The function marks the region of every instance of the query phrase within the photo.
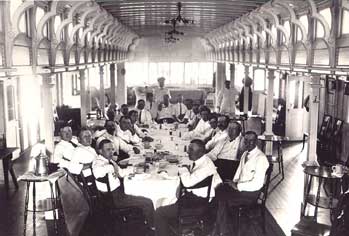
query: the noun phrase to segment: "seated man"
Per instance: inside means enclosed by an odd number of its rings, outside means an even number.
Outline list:
[[[221,141],[217,143],[211,151],[207,153],[207,156],[211,158],[214,162],[217,167],[217,170],[223,180],[229,179],[233,179],[234,175],[239,164],[240,157],[243,153],[244,149],[244,144],[243,139],[241,135],[241,131],[242,129],[240,124],[235,121],[231,121],[228,126],[227,131],[226,131],[228,135]]]
[[[119,123],[122,116],[128,116],[129,108],[127,104],[122,104],[121,107],[115,115],[115,120],[118,124]]]
[[[128,144],[119,137],[118,138],[115,134],[116,130],[116,126],[115,122],[111,121],[106,121],[105,125],[105,129],[102,135],[97,139],[96,144],[96,148],[98,148],[101,141],[105,139],[109,140],[113,143],[115,152],[114,155],[119,156],[118,160],[127,158],[132,151],[136,152],[134,153],[139,153],[139,149],[129,144]]]
[[[182,94],[179,94],[177,98],[177,102],[176,103],[172,105],[173,113],[173,115],[176,121],[182,123],[184,122],[184,118],[187,111],[187,107],[185,106],[183,102],[183,98]]]
[[[193,186],[208,177],[213,175],[211,192],[209,196],[214,197],[215,192],[214,190],[216,186],[222,182],[219,176],[213,163],[205,154],[205,145],[203,141],[196,139],[197,140],[192,140],[188,148],[189,159],[193,161],[193,164],[188,168],[183,167],[179,169],[179,173],[181,181],[185,187]],[[161,207],[156,210],[155,216],[155,220],[156,230],[157,236],[166,236],[170,235],[169,230],[168,224],[172,221],[172,219],[177,217],[177,202],[176,204]],[[196,189],[191,192],[196,195],[202,197],[206,197],[207,189]]]
[[[175,121],[174,117],[173,116],[173,110],[171,105],[169,102],[169,95],[165,94],[163,98],[163,103],[160,103],[158,106],[158,110],[156,119],[155,119],[157,123],[162,124],[164,121],[168,123],[174,123]]]
[[[150,112],[152,119],[155,120],[157,115],[157,109],[158,111],[157,105],[154,100],[154,97],[152,92],[148,92],[146,96],[146,98],[145,109]]]
[[[142,100],[138,100],[137,107],[138,115],[137,120],[137,124],[144,127],[148,127],[153,123],[152,118],[152,117],[151,113],[147,110],[145,108],[145,101],[141,99]]]
[[[122,188],[120,188],[120,184],[119,177],[123,178],[134,171],[130,169],[121,169],[112,158],[115,150],[113,145],[111,141],[106,139],[99,142],[99,155],[94,161],[92,165],[93,175],[95,176],[97,189],[102,192],[107,192],[108,190],[106,184],[97,180],[107,175],[109,183],[113,198],[113,202],[116,208],[129,207],[138,207],[142,208],[149,226],[153,227],[154,208],[153,204],[151,200],[143,197],[133,196],[125,194]]]
[[[200,109],[200,116],[201,118],[198,123],[194,130],[193,130],[186,134],[185,138],[190,139],[199,139],[203,140],[208,137],[209,137],[210,133],[211,135],[212,129],[209,122],[209,118],[210,112],[209,108],[205,106],[201,106]]]
[[[192,107],[192,113],[190,113],[190,117],[188,113],[188,117],[187,115],[188,118],[188,127],[189,131],[191,131],[195,129],[200,119],[200,113],[199,106],[198,104],[194,104]],[[190,108],[190,105],[189,106]]]
[[[232,206],[236,206],[242,204],[249,204],[255,201],[258,197],[263,186],[267,169],[268,169],[269,165],[268,159],[262,151],[257,148],[257,134],[251,130],[245,133],[245,143],[247,151],[243,154],[239,165],[234,177],[233,181],[228,181],[217,187],[216,194],[216,198],[218,202],[218,208],[216,222],[216,230],[220,231],[219,233],[226,235],[230,235],[230,231],[228,226],[229,216],[229,211]]]
[[[141,139],[136,133],[132,126],[131,120],[129,116],[124,116],[120,118],[120,124],[117,128],[117,133],[115,134],[127,143],[135,146],[139,146],[141,143]]]
[[[229,122],[229,117],[227,116],[222,115],[218,117],[217,126],[219,130],[216,133],[215,131],[212,135],[212,138],[207,142],[205,147],[206,147],[207,150],[211,150],[220,142],[225,139],[228,135],[227,131],[226,130],[228,126]]]
[[[60,129],[60,131],[61,141],[55,146],[54,150],[52,163],[58,163],[60,168],[68,168],[70,162],[74,151],[77,146],[77,141],[73,140],[72,131],[71,127],[69,126],[65,126]]]
[[[139,117],[138,111],[136,110],[132,110],[129,112],[129,116],[131,121],[131,128],[133,133],[134,131],[137,136],[138,134],[138,137],[142,139],[146,136],[144,132],[141,130],[137,124],[137,121]]]
[[[90,165],[96,159],[97,155],[96,151],[91,147],[92,141],[92,134],[90,130],[86,128],[82,128],[80,131],[78,139],[80,144],[80,145],[76,147],[73,153],[72,158],[68,167],[68,170],[73,174],[80,174],[84,167]],[[86,176],[90,175],[92,173],[82,173]]]
[[[205,143],[206,144],[219,132],[218,123],[217,121],[218,117],[217,113],[211,113],[209,117],[209,122],[211,129],[211,131],[208,137],[207,137],[203,140]]]
[[[186,99],[185,102],[186,106],[186,110],[183,120],[182,124],[183,123],[187,124],[190,121],[194,119],[195,115],[193,111],[193,100],[191,99]]]

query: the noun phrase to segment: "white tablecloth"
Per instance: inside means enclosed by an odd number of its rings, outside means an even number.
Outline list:
[[[147,152],[154,152],[154,145],[161,142],[163,144],[163,148],[157,151],[167,151],[177,156],[179,160],[179,164],[173,164],[167,163],[167,167],[163,168],[156,167],[156,163],[152,164],[146,174],[135,174],[136,177],[124,178],[124,183],[125,193],[130,195],[141,196],[148,198],[152,200],[155,208],[175,203],[177,199],[177,193],[180,181],[178,175],[178,165],[187,164],[191,163],[186,153],[184,153],[184,146],[188,145],[188,141],[183,140],[179,136],[179,130],[172,132],[172,139],[169,133],[169,129],[165,127],[162,129],[150,130],[150,136],[154,137],[154,142],[152,142],[152,148],[142,150],[141,154],[132,156],[129,160],[129,163],[135,165],[145,161],[143,154]],[[167,173],[158,174],[158,170],[166,170]],[[182,136],[185,131],[181,129]]]

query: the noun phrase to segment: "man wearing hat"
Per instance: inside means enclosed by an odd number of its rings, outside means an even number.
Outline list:
[[[159,104],[165,102],[163,101],[164,95],[166,95],[170,96],[169,90],[166,88],[164,88],[165,83],[165,79],[164,77],[160,77],[159,79],[158,77],[158,82],[159,86],[158,88],[154,88],[153,94],[154,94],[156,108]]]

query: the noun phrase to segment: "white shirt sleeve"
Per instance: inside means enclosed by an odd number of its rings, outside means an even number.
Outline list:
[[[113,165],[107,163],[101,160],[97,159],[93,162],[92,166],[93,174],[95,177],[96,178],[100,178],[105,176],[110,173],[114,173],[115,170],[114,169]]]

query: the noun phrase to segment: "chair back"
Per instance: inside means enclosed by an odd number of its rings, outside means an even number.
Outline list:
[[[186,190],[192,190],[207,187],[207,194],[205,198],[206,198],[208,202],[210,198],[211,189],[212,185],[213,175],[206,177],[205,179],[198,183],[194,185],[189,187],[185,187],[181,181],[180,186],[180,192],[179,190],[180,196],[179,196],[180,198],[183,194],[184,191],[184,193],[189,192]]]
[[[320,139],[327,138],[330,131],[332,119],[332,116],[328,115],[324,115],[323,120],[321,126],[319,130],[319,134],[318,135]]]
[[[95,178],[92,171],[92,165],[90,164],[86,166],[83,169],[80,174],[75,176],[76,180],[80,183],[88,194],[89,197],[91,202],[94,202],[94,200],[99,200],[100,197],[99,192],[96,185]],[[91,174],[87,176],[86,177],[83,173],[84,170],[90,170]]]
[[[266,172],[266,174],[264,184],[261,190],[261,195],[260,193],[259,199],[262,205],[265,206],[266,200],[267,200],[268,192],[271,176],[273,169],[273,165],[271,162]]]

